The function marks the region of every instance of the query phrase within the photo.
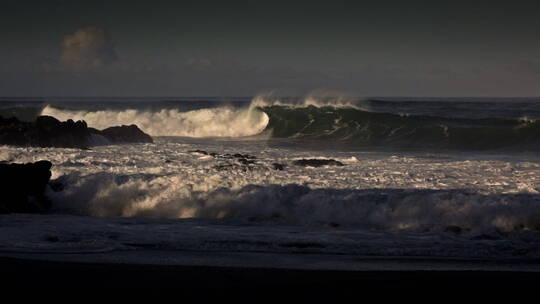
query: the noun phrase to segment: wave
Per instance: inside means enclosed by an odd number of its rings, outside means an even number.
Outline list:
[[[100,129],[123,124],[136,124],[144,131],[153,136],[213,137],[244,137],[257,135],[263,133],[276,138],[287,138],[317,140],[330,140],[358,148],[383,148],[423,149],[428,148],[451,149],[496,149],[509,147],[530,150],[540,150],[540,122],[526,117],[519,119],[487,118],[459,118],[385,113],[368,111],[362,105],[362,101],[343,98],[318,98],[309,96],[303,99],[279,99],[262,96],[255,97],[250,103],[240,106],[222,106],[184,111],[177,109],[144,110],[138,109],[108,110],[74,110],[60,109],[48,105],[42,110],[41,115],[50,115],[62,120],[70,119],[86,121],[89,126]]]
[[[333,93],[335,94],[317,94],[309,95],[304,98],[299,99],[287,98],[279,98],[268,95],[258,95],[251,100],[251,106],[262,108],[277,106],[289,108],[304,108],[312,106],[317,108],[326,107],[341,108],[366,109],[367,105],[366,101],[361,99],[356,99]]]
[[[212,137],[239,137],[255,135],[261,133],[268,123],[269,118],[265,113],[253,107],[243,108],[224,107],[200,109],[184,112],[174,109],[164,109],[157,111],[132,109],[122,110],[106,110],[92,111],[59,109],[48,105],[42,110],[41,115],[49,115],[61,120],[71,119],[76,120],[85,120],[90,127],[101,129],[113,126],[135,124],[144,131],[153,136]]]
[[[49,192],[56,212],[103,217],[201,218],[222,218],[321,226],[348,226],[377,231],[443,231],[480,233],[499,230],[505,231],[540,230],[540,198],[538,194],[483,194],[467,189],[434,190],[420,189],[315,189],[302,185],[247,185],[240,187],[216,187],[203,191],[187,184],[182,176],[155,177],[151,176],[121,178],[107,173],[101,173],[85,176],[74,174],[63,177],[66,188],[60,192]]]
[[[321,107],[309,106],[301,108],[277,106],[269,106],[262,109],[270,118],[267,128],[275,138],[329,139],[359,146],[371,147],[375,146],[391,148],[410,148],[415,149],[429,147],[433,148],[484,149],[493,149],[511,147],[536,150],[540,148],[540,122],[532,119],[485,119],[453,118],[428,116],[369,112],[358,108],[325,106]]]
[[[301,100],[289,99],[278,99],[260,95],[251,100],[250,104],[244,107],[222,106],[185,111],[174,109],[147,110],[135,109],[77,110],[63,109],[48,105],[42,109],[40,115],[49,115],[61,120],[71,119],[76,120],[84,120],[90,127],[101,129],[113,126],[135,124],[144,131],[153,136],[213,137],[243,137],[256,135],[262,133],[266,128],[270,119],[263,109],[270,106],[281,106],[289,108],[302,108],[311,106],[320,107],[326,106],[341,107],[356,107],[351,100],[344,97],[336,97],[330,98],[309,96]]]

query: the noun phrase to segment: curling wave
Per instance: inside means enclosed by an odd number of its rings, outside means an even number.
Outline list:
[[[536,150],[540,148],[540,122],[529,119],[500,119],[496,118],[486,119],[456,118],[369,112],[357,108],[324,106],[320,107],[310,106],[300,108],[274,105],[261,108],[270,118],[267,130],[271,131],[273,137],[286,138],[325,139],[341,141],[358,146],[372,147],[405,148],[417,149],[426,147],[435,148],[464,149],[493,149],[511,147]]]
[[[153,136],[212,137],[239,137],[256,135],[262,132],[267,126],[269,119],[267,115],[255,107],[241,108],[226,107],[208,108],[182,112],[177,109],[162,109],[158,111],[132,109],[122,110],[103,110],[93,111],[60,109],[48,105],[42,110],[41,115],[49,115],[61,120],[71,119],[76,120],[85,120],[90,127],[101,129],[113,126],[135,124],[144,131]]]
[[[184,111],[177,109],[144,110],[140,109],[105,110],[70,110],[47,106],[42,110],[41,115],[50,115],[62,120],[70,119],[86,121],[89,126],[100,129],[123,124],[136,124],[144,131],[153,136],[214,137],[244,137],[262,134],[277,138],[287,138],[317,140],[327,140],[344,144],[355,148],[410,149],[443,149],[478,150],[508,148],[535,151],[540,149],[540,121],[527,118],[516,119],[506,118],[461,118],[374,112],[366,110],[359,100],[353,101],[343,98],[323,99],[311,97],[294,100],[283,100],[257,96],[249,103],[238,106],[222,106]]]

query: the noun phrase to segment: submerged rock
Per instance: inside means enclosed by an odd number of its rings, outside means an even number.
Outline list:
[[[46,187],[50,179],[52,163],[48,161],[39,161],[35,163],[19,164],[10,164],[0,163],[0,213],[37,213],[46,211],[51,208],[51,203],[44,195]]]
[[[340,162],[333,159],[299,159],[301,160],[296,160],[292,162],[293,164],[294,165],[306,167],[311,167],[332,166],[344,166],[344,164]]]
[[[459,234],[460,234],[464,231],[463,230],[460,226],[453,225],[449,225],[451,226],[447,226],[444,231],[448,233]]]
[[[108,128],[102,131],[87,127],[86,122],[82,121],[75,122],[70,119],[64,122],[50,116],[40,116],[33,122],[24,122],[20,121],[16,118],[4,118],[0,116],[0,144],[4,145],[69,148],[74,148],[87,149],[91,144],[95,144],[95,140],[96,136],[100,136],[110,143],[149,143],[153,142],[151,137],[143,132],[135,125]]]
[[[278,170],[280,171],[284,170],[285,166],[285,165],[278,163],[273,163],[272,165],[274,170]]]
[[[236,153],[232,154],[228,153],[223,154],[219,153],[206,151],[197,149],[198,150],[190,150],[186,152],[190,153],[207,156],[211,157],[219,163],[213,167],[213,168],[219,171],[240,171],[244,172],[253,171],[284,170],[286,165],[278,163],[266,164],[260,161],[256,156],[248,154]]]
[[[246,165],[251,164],[255,164],[257,158],[254,156],[247,154],[243,154],[239,153],[231,154],[230,153],[222,154],[214,152],[210,152],[202,150],[196,149],[198,150],[191,150],[187,152],[192,153],[193,153],[212,156],[213,158],[220,159],[224,159],[235,160],[242,164]]]

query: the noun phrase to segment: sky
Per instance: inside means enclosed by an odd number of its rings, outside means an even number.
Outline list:
[[[381,0],[375,1],[279,1],[188,1],[125,1],[3,0],[0,4],[0,96],[250,96],[265,93],[287,96],[302,96],[314,91],[332,91],[354,96],[531,97],[540,96],[540,4],[533,1],[404,1]]]

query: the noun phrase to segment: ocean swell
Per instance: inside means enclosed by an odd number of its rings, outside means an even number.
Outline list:
[[[123,124],[135,124],[144,131],[153,136],[212,137],[247,137],[265,133],[265,137],[322,140],[337,142],[356,148],[409,149],[417,150],[436,149],[482,150],[508,148],[535,151],[540,149],[540,122],[534,119],[472,118],[459,118],[375,112],[368,111],[362,108],[359,102],[354,103],[346,99],[318,99],[310,97],[304,99],[290,100],[271,99],[258,96],[241,106],[221,106],[183,111],[173,108],[164,108],[155,110],[141,109],[106,110],[72,110],[46,106],[40,114],[53,116],[61,120],[85,120],[89,126],[100,129]]]
[[[267,129],[271,131],[273,137],[341,141],[357,147],[375,147],[421,149],[427,148],[458,149],[462,150],[479,149],[517,148],[527,150],[536,150],[540,148],[540,122],[533,120],[489,119],[446,118],[442,117],[369,112],[360,109],[345,107],[333,107],[325,106],[321,107],[309,106],[301,108],[278,106],[270,106],[262,108],[268,115],[270,119]]]

